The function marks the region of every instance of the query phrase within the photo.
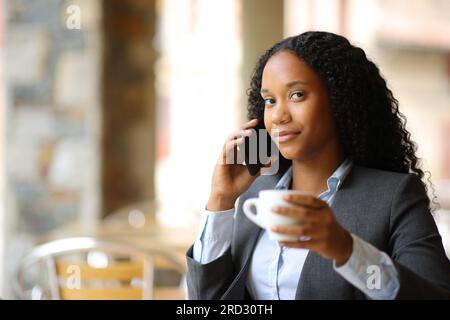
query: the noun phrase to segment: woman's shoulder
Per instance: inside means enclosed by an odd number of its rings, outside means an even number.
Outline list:
[[[406,173],[391,171],[375,168],[358,165],[354,164],[351,171],[355,171],[355,173],[359,175],[363,175],[371,177],[381,177],[391,179],[400,180],[411,174],[407,173]]]
[[[417,174],[411,173],[405,173],[386,170],[375,168],[371,168],[363,166],[358,165],[354,165],[352,169],[349,174],[349,180],[356,184],[368,184],[376,188],[382,188],[385,190],[397,190],[403,186],[413,185],[423,189],[423,184],[420,178]]]

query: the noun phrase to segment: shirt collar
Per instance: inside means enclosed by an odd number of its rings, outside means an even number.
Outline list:
[[[327,180],[327,184],[328,190],[321,194],[330,193],[335,193],[339,188],[342,184],[352,167],[353,163],[349,158],[345,159],[340,165],[332,174]],[[275,188],[281,190],[285,189],[285,190],[289,189],[289,186],[292,179],[292,165],[289,168],[281,178],[277,184]]]

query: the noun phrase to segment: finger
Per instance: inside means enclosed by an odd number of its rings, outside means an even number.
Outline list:
[[[258,124],[259,120],[256,118],[254,119],[252,119],[241,126],[241,129],[246,129],[254,127]]]
[[[245,164],[244,144],[245,139],[244,137],[243,140],[243,141],[238,143],[235,150],[236,150],[236,163],[241,164]]]
[[[233,132],[227,137],[226,142],[234,140],[241,137],[249,136],[252,134],[253,130],[251,129],[240,129]]]
[[[224,149],[222,153],[221,164],[237,164],[239,159],[238,158],[238,152],[237,147],[243,143],[244,142],[244,138],[242,137],[237,139],[229,141],[225,144]]]
[[[275,207],[272,207],[272,211],[278,214],[289,217],[302,222],[303,223],[314,223],[320,220],[320,216],[316,210],[298,206],[298,207],[277,206],[273,206]]]
[[[281,246],[285,247],[296,248],[310,249],[311,250],[316,251],[319,247],[321,243],[321,240],[310,239],[312,240],[300,241],[294,241],[296,242],[291,241],[287,241],[279,242]]]
[[[295,204],[313,209],[320,209],[327,206],[328,204],[324,201],[312,195],[300,194],[290,194],[283,196],[283,199],[287,201]]]
[[[293,235],[299,238],[302,236],[306,236],[312,239],[313,239],[321,235],[321,231],[316,228],[311,228],[310,226],[306,226],[292,225],[286,226],[277,225],[272,227],[271,226],[271,231],[278,233],[289,235]]]
[[[233,140],[231,140],[225,143],[225,151],[228,152],[234,149],[238,146],[242,144],[245,140],[245,138],[243,137],[238,138]]]

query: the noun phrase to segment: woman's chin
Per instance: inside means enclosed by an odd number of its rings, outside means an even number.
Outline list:
[[[285,159],[290,160],[300,159],[304,157],[305,156],[303,152],[299,152],[299,150],[285,150],[284,148],[280,148],[280,153]]]

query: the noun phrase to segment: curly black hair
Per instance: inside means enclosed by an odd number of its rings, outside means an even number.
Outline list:
[[[345,37],[327,32],[310,31],[284,39],[265,52],[260,58],[254,70],[248,92],[248,119],[258,118],[263,124],[264,102],[260,94],[263,70],[268,60],[276,53],[282,50],[286,50],[295,54],[317,72],[326,83],[338,131],[345,155],[351,159],[355,164],[367,167],[403,173],[414,173],[423,180],[424,173],[420,167],[420,160],[416,155],[417,148],[406,128],[406,119],[399,109],[399,104],[388,87],[377,66],[369,60],[362,49],[351,44]],[[281,156],[280,171],[286,170],[290,162]],[[427,190],[425,182],[423,187]]]

